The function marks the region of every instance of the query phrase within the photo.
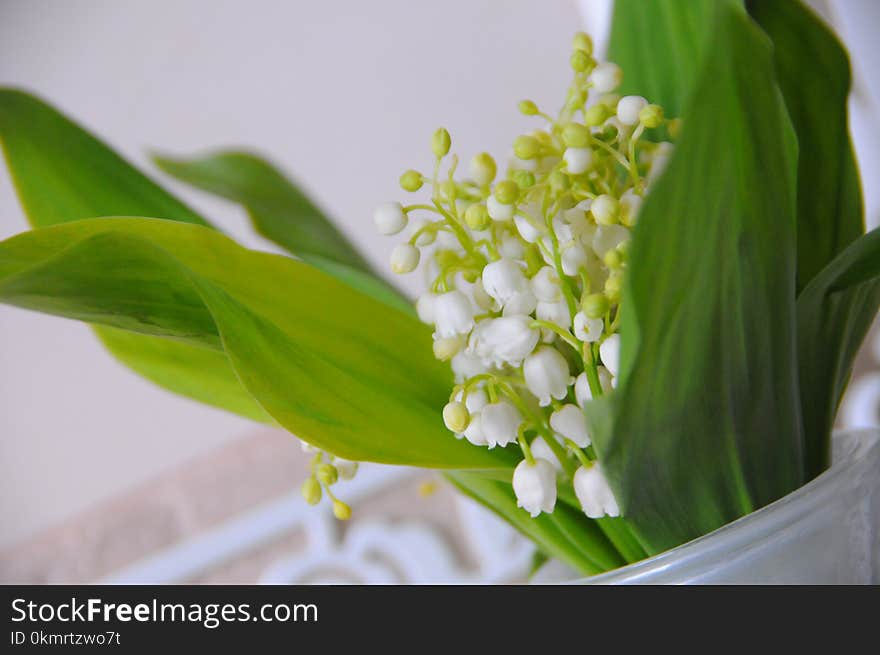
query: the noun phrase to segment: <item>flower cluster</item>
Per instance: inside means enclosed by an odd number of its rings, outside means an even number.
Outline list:
[[[587,401],[613,389],[619,369],[621,294],[630,237],[646,192],[671,155],[671,142],[679,125],[642,97],[616,95],[623,74],[616,64],[594,61],[590,37],[577,33],[570,61],[574,74],[564,107],[554,119],[528,99],[519,104],[520,113],[541,120],[541,127],[516,138],[506,174],[499,176],[496,161],[486,152],[471,158],[467,179],[457,179],[458,157],[450,154],[452,140],[446,129],[437,129],[431,142],[436,164],[430,177],[412,169],[402,174],[399,185],[410,193],[430,184],[430,201],[415,204],[385,203],[374,212],[375,227],[384,235],[408,234],[391,254],[391,269],[398,274],[413,272],[422,262],[427,288],[415,305],[420,319],[434,327],[434,356],[451,364],[457,382],[441,415],[449,431],[477,446],[491,448],[518,444],[524,458],[514,471],[513,486],[519,505],[533,516],[554,510],[558,483],[571,484],[585,513],[591,517],[620,514],[591,443],[583,408]]]

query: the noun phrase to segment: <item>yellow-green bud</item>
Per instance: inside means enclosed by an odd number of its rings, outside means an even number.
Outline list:
[[[622,287],[622,278],[618,275],[610,275],[605,283],[604,288],[605,295],[611,303],[618,303],[620,299]]]
[[[343,521],[347,520],[351,518],[352,512],[351,508],[345,503],[337,499],[333,501],[333,512],[336,519]]]
[[[400,177],[399,181],[402,189],[409,192],[414,192],[419,190],[423,185],[423,180],[422,176],[418,171],[410,169],[403,173]]]
[[[519,193],[519,189],[515,182],[509,180],[505,180],[496,184],[494,188],[494,196],[499,203],[507,205],[513,204],[517,200]]]
[[[519,102],[518,107],[519,111],[524,115],[530,116],[538,114],[538,107],[533,101],[529,100],[523,100]]]
[[[567,191],[571,185],[569,177],[561,171],[556,170],[548,178],[548,182],[552,191],[556,193]]]
[[[448,154],[451,147],[451,138],[449,132],[444,128],[439,128],[433,133],[431,144],[432,150],[436,157],[440,158]]]
[[[534,175],[531,171],[523,170],[518,170],[513,173],[514,180],[520,188],[525,189],[529,188],[536,183],[536,179]]]
[[[462,433],[467,427],[470,416],[463,402],[448,402],[444,407],[442,412],[444,423],[449,430],[455,433]]]
[[[478,184],[482,186],[490,184],[494,180],[497,173],[497,168],[495,160],[488,153],[484,152],[476,155],[471,159],[470,170],[471,175]]]
[[[491,219],[488,213],[486,206],[480,203],[474,203],[467,208],[464,215],[465,221],[469,228],[479,231],[485,229],[490,225]]]
[[[664,115],[662,107],[655,104],[649,104],[641,109],[639,113],[639,121],[648,128],[655,128],[659,126],[663,123]]]
[[[513,145],[514,152],[517,158],[527,160],[535,158],[540,152],[540,143],[533,137],[526,135],[521,135],[516,138]]]
[[[537,130],[533,132],[532,131],[531,136],[538,141],[538,142],[542,147],[549,148],[553,146],[553,140],[552,136],[548,132],[541,130]]]
[[[452,200],[457,194],[457,190],[455,182],[451,180],[443,180],[438,186],[441,195],[447,199]]]
[[[325,485],[328,486],[335,484],[338,479],[338,470],[331,464],[327,463],[323,463],[315,468],[315,474],[318,480]]]
[[[620,208],[619,202],[616,197],[606,194],[595,197],[591,203],[590,210],[597,224],[602,225],[610,225],[616,223]]]
[[[322,495],[322,490],[318,480],[314,477],[309,477],[302,483],[301,492],[302,496],[309,505],[315,505],[320,502]]]
[[[631,240],[627,239],[617,245],[616,250],[625,258],[628,253],[630,248]]]
[[[603,104],[596,104],[586,110],[585,117],[584,115],[585,124],[590,127],[595,127],[601,125],[610,115],[609,109]]]
[[[441,361],[448,361],[462,350],[465,344],[464,336],[458,335],[452,337],[435,339],[433,342],[433,351],[435,358]]]
[[[587,34],[583,32],[579,32],[573,37],[573,50],[580,50],[586,52],[588,55],[593,53],[593,43],[591,37]]]
[[[620,252],[615,249],[612,249],[607,251],[603,259],[604,263],[611,269],[615,269],[619,268],[622,264],[623,259]]]
[[[567,108],[571,110],[579,109],[585,104],[587,97],[585,93],[579,89],[570,93],[566,103]]]
[[[569,123],[564,128],[562,134],[562,140],[567,147],[573,147],[580,148],[587,147],[589,143],[589,131],[585,126],[578,123]]]
[[[587,318],[596,319],[604,317],[610,307],[608,299],[606,296],[600,293],[593,293],[584,297],[582,301],[582,309]]]
[[[592,68],[596,64],[588,52],[581,50],[575,50],[570,57],[570,64],[573,70],[577,72],[584,72]]]

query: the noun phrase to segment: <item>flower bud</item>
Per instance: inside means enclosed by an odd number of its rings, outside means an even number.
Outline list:
[[[515,295],[529,290],[529,283],[522,270],[516,262],[510,259],[503,258],[486,265],[482,272],[482,281],[483,287],[488,294],[503,306],[509,300]]]
[[[454,401],[446,404],[442,412],[444,423],[449,430],[455,433],[463,433],[467,426],[470,418],[467,409],[463,403]]]
[[[664,115],[663,109],[659,105],[653,104],[648,104],[641,109],[638,116],[639,121],[648,128],[654,128],[658,127],[663,123]]]
[[[533,456],[536,460],[540,459],[549,462],[557,473],[562,472],[563,468],[561,463],[554,452],[543,437],[537,436],[529,445],[530,449]]]
[[[490,365],[500,366],[507,364],[518,367],[535,347],[540,337],[540,333],[531,327],[532,318],[521,315],[514,315],[481,321],[474,329],[469,344],[469,350],[483,361]]]
[[[315,475],[320,482],[327,486],[330,486],[336,483],[338,479],[338,473],[336,468],[331,464],[323,463],[315,468]]]
[[[555,349],[548,346],[541,346],[532,354],[527,357],[523,364],[523,372],[527,388],[539,401],[539,405],[543,407],[549,405],[552,398],[559,400],[563,399],[567,395],[568,387],[573,381],[570,375],[567,360]]]
[[[320,502],[322,495],[322,490],[320,484],[317,479],[313,477],[309,477],[302,483],[301,492],[302,496],[309,505],[315,505]]]
[[[592,319],[598,319],[604,317],[610,307],[608,300],[602,293],[593,293],[584,297],[581,304],[582,310],[586,317]]]
[[[584,117],[584,122],[587,127],[596,127],[602,124],[609,116],[609,109],[603,104],[596,104],[586,110]]]
[[[571,148],[583,148],[589,146],[590,136],[589,131],[585,126],[578,123],[567,123],[562,131],[562,140],[565,146]]]
[[[641,110],[648,106],[648,102],[644,97],[631,95],[621,98],[617,106],[617,117],[620,122],[627,126],[632,126],[638,124]]]
[[[536,115],[538,112],[538,106],[532,101],[527,99],[519,102],[518,104],[518,108],[521,114],[528,116]]]
[[[447,338],[469,333],[474,324],[474,308],[465,294],[458,290],[454,290],[436,296],[434,302],[434,319],[436,327],[436,336],[440,338]]]
[[[409,192],[415,192],[422,188],[423,184],[422,174],[415,170],[411,169],[404,172],[400,177],[399,182],[402,189]]]
[[[407,216],[401,204],[397,202],[388,202],[378,206],[374,212],[373,217],[376,228],[379,233],[385,235],[392,235],[398,233],[406,227],[407,223]]]
[[[488,214],[493,220],[501,222],[508,221],[513,217],[515,208],[514,205],[501,203],[494,195],[488,197],[486,205]]]
[[[418,297],[416,304],[417,315],[422,322],[432,326],[434,322],[434,302],[437,296],[427,291]]]
[[[616,517],[620,515],[619,507],[598,462],[593,462],[591,467],[581,467],[576,471],[573,482],[575,493],[586,515],[590,518],[600,518],[606,515]]]
[[[495,178],[497,171],[497,166],[495,161],[488,153],[484,152],[476,155],[471,159],[470,166],[470,172],[471,176],[478,185],[483,186],[490,184]]]
[[[491,220],[486,206],[480,203],[474,203],[469,206],[465,212],[465,221],[469,228],[478,231],[484,230],[489,227]]]
[[[507,180],[503,180],[495,185],[493,195],[499,202],[505,205],[511,205],[516,202],[519,194],[519,190],[517,186],[513,181]]]
[[[392,252],[391,257],[391,270],[397,274],[403,274],[411,272],[417,268],[420,257],[420,253],[417,247],[407,243],[396,245]]]
[[[343,480],[349,480],[354,477],[358,469],[358,462],[336,457],[334,460],[334,464],[337,470],[339,478]]]
[[[622,72],[619,66],[610,62],[604,62],[598,64],[592,71],[589,77],[589,80],[595,89],[600,93],[607,93],[612,91],[618,87],[622,80]]]
[[[517,506],[527,511],[533,518],[538,516],[541,512],[551,513],[555,506],[557,494],[556,483],[556,473],[551,463],[537,457],[531,465],[524,459],[516,468],[513,475],[512,484],[517,500]]]
[[[345,503],[337,499],[333,501],[333,512],[336,519],[343,521],[347,520],[351,518],[352,512],[351,508]]]
[[[621,296],[623,280],[621,276],[617,274],[611,274],[606,280],[604,286],[604,294],[608,299],[610,303],[615,304],[619,303]],[[609,253],[615,253],[615,251],[609,251]]]
[[[621,267],[623,259],[621,253],[615,249],[612,249],[607,251],[603,259],[603,261],[608,268],[613,270]]]
[[[594,158],[594,154],[591,149],[584,147],[567,147],[563,156],[567,170],[570,174],[577,175],[581,174],[589,170],[593,163]]]
[[[490,449],[496,446],[502,447],[517,440],[519,428],[524,420],[518,409],[510,402],[502,399],[494,403],[487,404],[480,412],[480,427]]]
[[[458,335],[451,337],[434,339],[432,347],[435,358],[441,361],[448,361],[458,354],[466,346],[466,341],[463,335]]]
[[[431,145],[432,150],[436,157],[440,158],[445,156],[449,151],[451,147],[451,138],[448,131],[444,128],[438,128],[432,136]]]
[[[606,194],[602,194],[593,199],[590,210],[599,225],[610,225],[616,222],[619,211],[619,202],[615,197]]]
[[[535,176],[531,171],[523,170],[517,170],[512,173],[513,179],[520,189],[528,189],[536,184],[536,180]]]
[[[544,266],[533,276],[530,282],[533,292],[538,300],[542,302],[558,302],[562,297],[562,293],[559,278],[554,268],[550,266]]]
[[[591,37],[587,34],[583,32],[577,32],[573,38],[573,45],[572,43],[573,50],[581,50],[591,55],[593,51],[593,43]]]
[[[598,257],[604,257],[605,253],[609,250],[617,248],[620,244],[630,239],[630,232],[627,228],[620,225],[600,225],[594,233],[592,241],[592,246],[593,250]]]
[[[554,432],[571,441],[581,448],[585,448],[591,444],[591,440],[588,432],[586,419],[581,408],[572,404],[566,404],[554,411],[550,418],[550,424]]]
[[[589,53],[582,50],[575,50],[570,57],[570,64],[573,70],[577,72],[584,72],[590,69],[595,63]]]
[[[620,209],[620,214],[619,219],[621,224],[628,227],[633,227],[636,223],[638,214],[644,199],[631,189],[625,192],[621,197],[619,201]]]
[[[620,343],[620,334],[612,334],[602,342],[599,350],[601,359],[603,364],[614,377],[618,377],[619,371]]]
[[[514,153],[517,158],[524,160],[528,160],[536,158],[540,152],[540,144],[535,138],[527,135],[520,135],[515,140],[513,146]]]
[[[574,316],[573,327],[575,336],[580,340],[587,343],[598,341],[602,334],[604,327],[604,322],[602,318],[588,318],[584,312],[579,312]]]

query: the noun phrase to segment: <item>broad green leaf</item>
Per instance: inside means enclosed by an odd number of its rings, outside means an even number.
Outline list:
[[[186,183],[241,204],[246,208],[256,230],[264,236],[304,260],[325,270],[327,264],[339,264],[373,274],[370,266],[345,236],[306,195],[273,165],[262,158],[246,152],[228,151],[191,159],[156,156],[153,161],[166,173]]]
[[[240,382],[278,423],[304,439],[346,458],[441,468],[505,468],[512,462],[504,451],[491,452],[454,439],[444,427],[439,413],[449,393],[451,374],[446,366],[432,359],[429,330],[416,319],[372,299],[312,267],[286,257],[247,250],[215,231],[199,226],[155,219],[105,218],[66,223],[19,235],[0,244],[0,300],[10,304],[225,352]]]
[[[857,239],[816,276],[798,297],[797,304],[801,406],[804,418],[806,474],[808,479],[816,476],[830,464],[830,435],[838,407],[850,377],[855,357],[880,307],[880,230],[876,229]]]
[[[748,2],[749,12],[774,42],[774,58],[778,80],[798,141],[797,223],[798,293],[839,253],[864,231],[861,191],[847,121],[847,100],[850,88],[850,70],[847,54],[836,38],[810,10],[797,0],[778,0],[770,2]]]
[[[685,110],[683,129],[668,168],[645,201],[633,239],[623,299],[621,376],[616,391],[586,407],[595,446],[627,520],[651,555],[708,532],[778,498],[802,484],[802,441],[796,360],[794,183],[787,139],[787,118],[777,90],[770,42],[739,6],[721,3],[712,32],[713,46],[707,53]]]
[[[581,511],[559,502],[552,514],[542,514],[534,518],[517,506],[516,499],[509,482],[489,479],[479,474],[457,472],[447,474],[447,478],[461,491],[490,509],[526,536],[535,542],[545,555],[557,558],[586,575],[593,575],[626,564],[595,523],[585,517]]]
[[[707,41],[712,38],[711,26],[718,0],[615,0],[608,52],[608,59],[620,65],[625,73],[620,93],[639,95],[663,106],[669,116],[680,116],[700,67]]]
[[[52,107],[35,97],[17,89],[0,88],[0,141],[20,200],[33,226],[41,227],[74,220],[103,216],[150,216],[203,225],[207,222],[132,166],[100,141]]]

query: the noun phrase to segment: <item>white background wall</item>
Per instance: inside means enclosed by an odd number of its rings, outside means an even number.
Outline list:
[[[271,155],[319,200],[381,267],[392,244],[373,235],[369,217],[376,202],[398,197],[397,178],[406,167],[425,167],[430,160],[429,137],[437,125],[448,126],[458,151],[467,157],[480,150],[505,152],[511,139],[528,124],[516,111],[516,101],[526,96],[555,106],[566,86],[569,39],[580,23],[575,1],[548,2],[472,0],[416,2],[386,0],[321,2],[174,0],[0,0],[0,82],[32,89],[99,134],[131,160],[146,166],[145,151],[154,148],[184,155],[225,145],[249,146]],[[130,373],[106,355],[84,325],[0,305],[0,545],[17,539],[248,431],[248,422],[165,393]],[[252,247],[267,247],[248,233],[242,213],[233,206],[168,183],[195,206]],[[0,239],[27,229],[5,169],[0,172]]]

